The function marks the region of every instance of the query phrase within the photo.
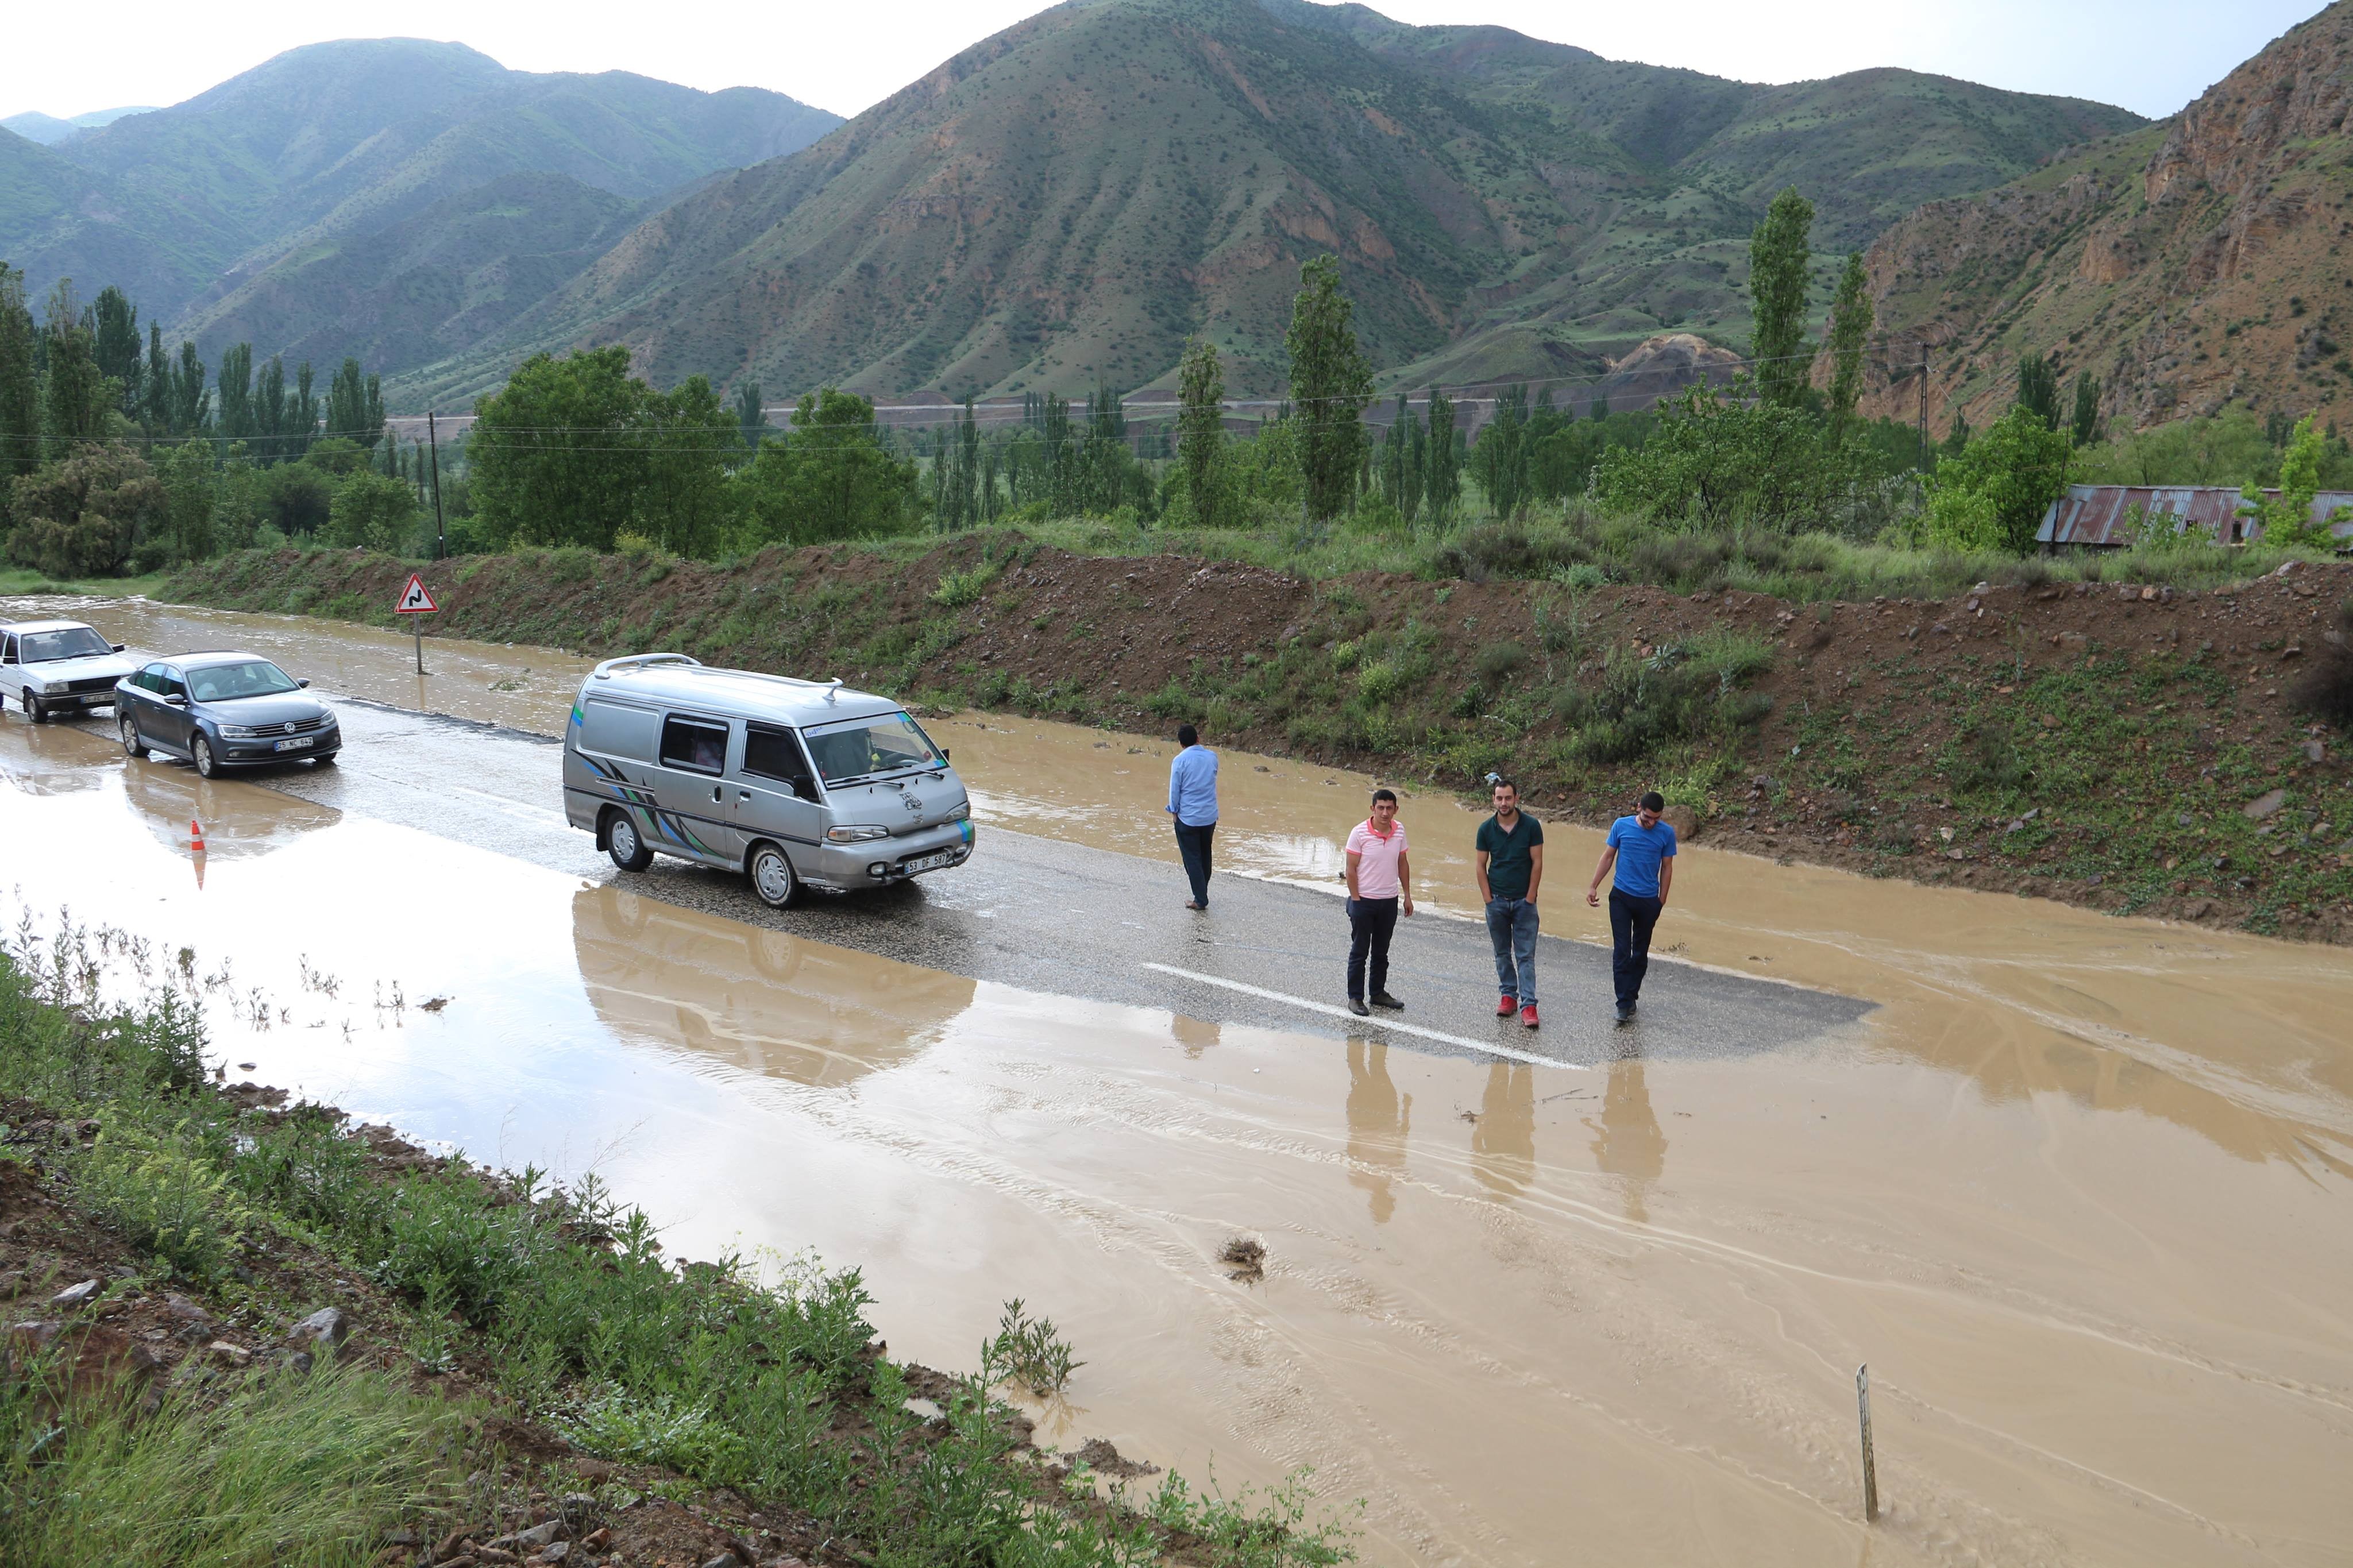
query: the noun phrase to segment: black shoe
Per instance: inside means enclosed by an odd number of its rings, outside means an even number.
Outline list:
[[[1405,1005],[1402,1002],[1385,991],[1374,993],[1370,1000],[1372,1006],[1393,1011],[1404,1011]]]
[[[1628,1024],[1633,1021],[1635,1015],[1635,1008],[1630,1005],[1620,1005],[1616,1010],[1616,1021],[1620,1025]]]
[[[1348,1000],[1348,1008],[1351,1013],[1359,1016],[1368,1016],[1371,1011],[1363,999],[1352,996]]]

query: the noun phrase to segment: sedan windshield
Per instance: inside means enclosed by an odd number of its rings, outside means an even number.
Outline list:
[[[26,664],[55,661],[112,653],[111,646],[89,626],[75,626],[57,630],[26,634],[20,638],[23,647],[22,661]]]
[[[236,664],[198,668],[186,672],[189,692],[192,700],[201,702],[282,694],[298,689],[297,683],[271,662],[258,659]]]
[[[839,784],[871,776],[940,763],[943,759],[908,714],[901,712],[804,734],[812,760],[827,784]]]

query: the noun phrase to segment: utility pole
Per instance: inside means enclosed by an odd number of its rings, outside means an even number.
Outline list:
[[[435,412],[428,410],[428,440],[431,457],[431,479],[437,526],[437,560],[446,559],[446,528],[443,518],[441,498],[438,483],[438,435]]]
[[[1921,345],[1921,360],[1919,371],[1919,383],[1917,439],[1922,468],[1924,472],[1930,467],[1929,463],[1926,420],[1929,364],[1929,346],[1924,337]]]

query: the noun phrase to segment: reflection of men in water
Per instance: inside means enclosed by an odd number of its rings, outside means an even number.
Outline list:
[[[1197,910],[1206,910],[1211,866],[1211,843],[1218,816],[1217,785],[1218,754],[1199,743],[1196,726],[1186,722],[1177,731],[1179,751],[1172,762],[1167,810],[1175,820],[1175,832],[1193,896],[1185,907]]]
[[[1540,824],[1519,810],[1517,787],[1512,781],[1491,775],[1493,816],[1479,826],[1475,841],[1475,869],[1501,990],[1496,1016],[1510,1017],[1516,1009],[1522,1024],[1530,1030],[1538,1027],[1534,952],[1538,933],[1537,893],[1542,875],[1544,834]]]
[[[1648,1098],[1642,1060],[1626,1058],[1612,1064],[1599,1123],[1588,1118],[1586,1124],[1597,1133],[1591,1146],[1599,1170],[1626,1179],[1625,1202],[1628,1217],[1639,1221],[1647,1219],[1644,1196],[1647,1186],[1662,1175],[1667,1142]]]
[[[1376,1223],[1387,1223],[1394,1213],[1393,1175],[1403,1173],[1410,1116],[1411,1096],[1399,1094],[1386,1070],[1386,1047],[1352,1037],[1346,1046],[1350,1081],[1346,1105],[1351,1184],[1368,1192],[1370,1215]]]
[[[1635,815],[1617,819],[1609,829],[1588,893],[1588,905],[1599,907],[1600,881],[1616,866],[1609,906],[1613,940],[1613,967],[1618,1022],[1628,1023],[1635,1015],[1654,927],[1663,910],[1672,884],[1677,844],[1675,830],[1660,819],[1665,803],[1656,791],[1641,795]]]
[[[1532,1179],[1534,1171],[1535,1083],[1531,1066],[1493,1063],[1472,1140],[1473,1169],[1482,1182],[1493,1190],[1506,1196],[1521,1194]]]
[[[1350,1010],[1359,1016],[1368,1015],[1369,1005],[1401,1011],[1404,1005],[1387,990],[1389,948],[1398,915],[1413,915],[1407,837],[1403,825],[1397,820],[1398,796],[1385,787],[1373,795],[1369,819],[1353,828],[1345,847],[1351,942],[1345,973]]]

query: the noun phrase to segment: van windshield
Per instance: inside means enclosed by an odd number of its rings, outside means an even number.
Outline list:
[[[902,711],[803,732],[813,763],[826,784],[836,785],[909,769],[942,764],[943,759],[912,718]]]

